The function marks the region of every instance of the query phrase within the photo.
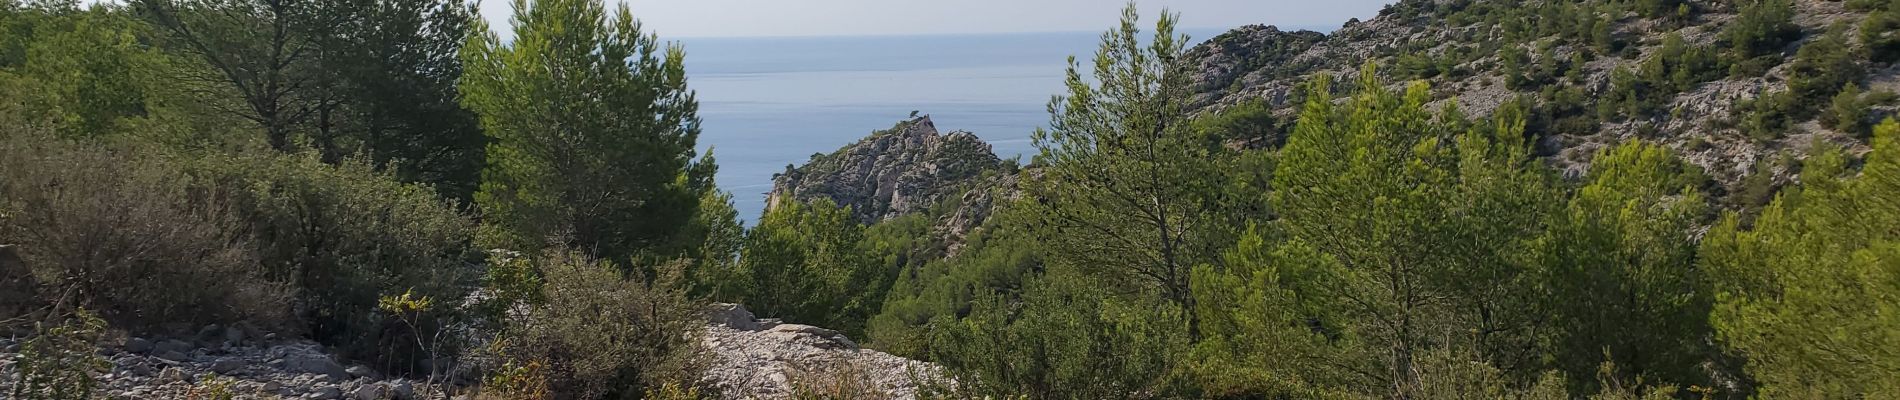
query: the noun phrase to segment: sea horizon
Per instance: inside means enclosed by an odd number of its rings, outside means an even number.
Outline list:
[[[775,174],[805,162],[814,154],[832,152],[873,132],[891,127],[914,111],[931,116],[942,132],[967,131],[990,143],[998,156],[1006,159],[1033,153],[1029,135],[1046,124],[1048,99],[1061,91],[1069,55],[1085,64],[1097,48],[1100,32],[1063,32],[819,36],[708,37],[664,39],[685,46],[689,85],[698,95],[702,123],[699,151],[712,150],[721,168],[716,178],[721,189],[733,193],[736,208],[748,226],[757,220]],[[1195,44],[1224,33],[1227,29],[1203,28],[1180,30]]]

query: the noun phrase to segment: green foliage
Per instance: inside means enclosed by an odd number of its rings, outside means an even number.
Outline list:
[[[1849,8],[1858,8],[1868,12],[1867,18],[1863,19],[1859,28],[1860,41],[1869,54],[1869,58],[1874,62],[1885,63],[1900,61],[1900,2],[1888,0],[1849,0]]]
[[[34,278],[47,292],[40,294],[46,303],[65,303],[90,308],[115,323],[144,329],[172,322],[203,324],[247,320],[266,326],[287,323],[285,288],[257,270],[258,256],[248,242],[243,218],[232,212],[233,203],[221,197],[203,195],[209,187],[196,184],[184,165],[136,144],[92,145],[17,132],[0,132],[0,172],[0,210],[0,242],[15,243]]]
[[[473,114],[456,102],[459,95],[456,84],[465,72],[457,56],[476,15],[461,2],[450,0],[362,0],[342,7],[328,6],[320,11],[342,13],[338,26],[323,28],[316,44],[325,51],[317,62],[323,70],[324,90],[342,98],[333,105],[319,105],[313,116],[313,141],[331,164],[351,155],[367,159],[374,166],[392,165],[398,180],[431,184],[445,197],[467,202],[478,187],[487,142]]]
[[[193,174],[229,198],[245,232],[251,233],[259,261],[271,278],[297,285],[298,314],[318,340],[345,345],[346,350],[365,356],[407,357],[376,346],[378,342],[405,343],[411,338],[384,338],[383,315],[375,309],[381,296],[409,291],[439,299],[461,299],[473,276],[465,266],[477,256],[472,250],[473,222],[427,186],[399,182],[387,172],[378,172],[359,161],[334,165],[324,164],[315,155],[256,155],[208,156],[194,161]]]
[[[738,298],[761,316],[783,318],[788,321],[830,327],[854,337],[862,337],[865,322],[881,305],[891,279],[888,271],[858,248],[865,235],[865,228],[853,219],[849,208],[838,206],[826,198],[807,204],[786,200],[777,203],[762,216],[759,224],[747,233],[739,270],[745,286]]]
[[[1224,241],[1222,232],[1232,228],[1216,219],[1230,214],[1215,210],[1212,196],[1224,179],[1222,165],[1231,153],[1196,130],[1184,111],[1189,76],[1167,64],[1181,57],[1186,38],[1175,36],[1176,16],[1164,14],[1156,24],[1153,36],[1145,41],[1140,36],[1138,11],[1131,5],[1123,10],[1120,26],[1104,34],[1093,64],[1092,78],[1085,78],[1073,56],[1067,72],[1067,92],[1050,100],[1051,121],[1047,130],[1038,130],[1032,137],[1039,152],[1036,160],[1047,164],[1039,178],[1026,183],[1039,224],[1047,227],[1038,231],[1048,250],[1049,262],[1103,276],[1121,292],[1157,294],[1192,314],[1193,295],[1187,289],[1192,266],[1215,258]]]
[[[1864,100],[1861,86],[1849,82],[1829,101],[1829,106],[1822,115],[1820,121],[1824,127],[1851,134],[1861,136],[1868,132],[1870,119],[1867,109],[1871,104]]]
[[[733,205],[733,195],[724,191],[708,190],[702,196],[693,220],[680,236],[685,247],[698,242],[697,249],[689,248],[685,257],[694,261],[694,266],[687,271],[689,281],[693,286],[692,294],[722,298],[736,290],[735,286],[742,283],[737,276],[738,257],[744,244],[745,230]]]
[[[1790,91],[1767,92],[1757,98],[1738,102],[1731,111],[1731,117],[1735,119],[1740,130],[1758,141],[1769,141],[1778,139],[1794,124],[1794,116],[1799,114],[1802,106],[1796,95]]]
[[[696,391],[704,366],[696,333],[702,322],[699,305],[686,296],[682,261],[655,266],[654,280],[624,277],[622,268],[578,252],[555,249],[526,261],[540,278],[533,300],[513,304],[523,310],[516,318],[507,320],[496,346],[504,366],[488,382],[497,391],[531,397],[536,394],[582,399],[631,398],[674,385],[673,390]]]
[[[1235,142],[1243,143],[1252,148],[1276,148],[1284,142],[1286,126],[1273,116],[1271,107],[1261,100],[1245,101],[1216,113],[1193,120],[1194,128],[1216,145]]]
[[[1801,33],[1799,27],[1793,24],[1793,4],[1791,0],[1741,0],[1742,5],[1737,15],[1722,31],[1722,39],[1728,46],[1725,56],[1731,67],[1729,76],[1738,77],[1761,75],[1780,61],[1781,48],[1797,39]]]
[[[245,120],[263,129],[265,141],[274,149],[288,153],[314,147],[325,162],[337,163],[352,156],[369,159],[376,167],[391,166],[404,181],[431,183],[446,196],[466,200],[473,191],[483,156],[483,139],[471,114],[457,105],[455,83],[462,75],[461,61],[455,57],[474,14],[458,2],[443,0],[370,0],[349,3],[272,0],[138,0],[130,3],[133,9],[157,31],[147,41],[191,65],[168,72],[164,79],[189,88],[190,101],[211,104],[214,111]]]
[[[535,249],[560,244],[612,259],[626,259],[671,243],[693,217],[702,193],[678,182],[705,182],[709,176],[680,176],[694,170],[693,147],[699,132],[696,100],[687,88],[683,66],[684,50],[677,46],[662,46],[655,35],[646,34],[623,4],[609,19],[605,7],[598,0],[559,0],[516,4],[513,41],[504,42],[479,21],[461,55],[466,71],[460,82],[463,105],[477,114],[484,132],[492,139],[480,189],[475,198],[490,228],[486,241],[500,247]],[[652,259],[665,260],[678,254],[647,254]]]
[[[97,353],[97,345],[105,331],[105,322],[85,309],[79,309],[69,318],[62,318],[61,323],[49,326],[43,323],[36,330],[36,335],[23,346],[16,369],[17,377],[9,395],[14,398],[48,400],[82,400],[92,398],[99,385],[96,375],[112,365]]]
[[[1891,212],[1900,208],[1900,132],[1900,124],[1890,120],[1875,128],[1874,147],[1857,176],[1847,169],[1847,160],[1840,151],[1824,151],[1808,159],[1800,185],[1786,190],[1746,229],[1732,213],[1713,228],[1702,242],[1702,264],[1716,283],[1716,307],[1710,317],[1721,342],[1748,358],[1747,371],[1762,384],[1762,397],[1882,397],[1900,393],[1900,356],[1892,350],[1900,347],[1900,314],[1893,312],[1900,307],[1892,293],[1900,292],[1900,274],[1893,263],[1900,258],[1900,213]]]
[[[1865,74],[1860,64],[1861,55],[1849,45],[1846,33],[1849,28],[1845,23],[1835,25],[1825,34],[1803,45],[1788,69],[1789,79],[1788,88],[1798,98],[1801,112],[1809,112],[1819,109],[1819,104],[1829,99],[1845,85],[1857,83]]]
[[[160,56],[139,42],[144,28],[115,7],[101,5],[82,10],[76,2],[48,1],[31,3],[20,9],[0,15],[0,27],[7,28],[6,38],[0,40],[0,80],[25,86],[35,95],[24,98],[33,112],[51,116],[60,127],[62,136],[79,137],[105,134],[132,124],[132,120],[146,116],[152,91],[159,89],[151,70],[159,68]]]
[[[1554,327],[1552,350],[1556,364],[1573,379],[1573,386],[1587,393],[1596,391],[1588,379],[1605,358],[1625,368],[1614,379],[1628,382],[1640,376],[1694,384],[1705,379],[1699,364],[1714,354],[1703,341],[1711,332],[1705,321],[1710,302],[1703,275],[1694,265],[1696,246],[1688,234],[1702,224],[1708,206],[1691,177],[1699,176],[1662,146],[1640,142],[1630,142],[1596,154],[1585,184],[1572,195],[1565,210],[1557,216],[1541,243],[1548,248],[1545,305],[1540,307]]]
[[[960,398],[1025,396],[1038,399],[1165,398],[1180,396],[1172,373],[1177,355],[1187,345],[1183,313],[1166,302],[1128,302],[1105,290],[1107,286],[1090,276],[1053,273],[1028,280],[1019,300],[989,295],[977,301],[969,316],[958,320],[942,316],[932,323],[932,347],[935,360],[945,367],[955,383],[952,391]]]
[[[1370,388],[1353,385],[1355,359],[1370,355],[1351,349],[1356,338],[1348,336],[1342,300],[1323,289],[1327,281],[1345,278],[1343,269],[1308,245],[1284,244],[1257,228],[1243,234],[1237,245],[1226,253],[1222,269],[1209,264],[1196,269],[1193,283],[1204,318],[1199,326],[1206,339],[1196,344],[1187,367],[1204,396],[1218,398],[1334,398]]]
[[[1525,256],[1541,228],[1538,222],[1554,208],[1546,174],[1528,162],[1521,112],[1500,112],[1495,123],[1471,126],[1454,112],[1436,119],[1423,108],[1429,97],[1423,84],[1413,84],[1401,97],[1389,93],[1367,71],[1359,94],[1341,107],[1312,95],[1275,171],[1271,201],[1288,249],[1309,248],[1300,268],[1331,271],[1342,279],[1321,279],[1313,290],[1341,306],[1331,311],[1347,322],[1336,334],[1351,339],[1340,347],[1367,355],[1354,358],[1358,371],[1369,371],[1347,387],[1405,396],[1420,390],[1414,359],[1427,350],[1443,348],[1469,352],[1504,365],[1514,365],[1530,355],[1519,353],[1531,340],[1522,330],[1536,319],[1524,289],[1537,268]],[[1324,79],[1312,89],[1317,94],[1327,91]]]
[[[1020,294],[1025,281],[1043,266],[1041,249],[1025,221],[1030,219],[1020,213],[1029,207],[1002,204],[985,223],[964,239],[961,252],[949,258],[930,261],[920,266],[899,271],[880,312],[868,322],[868,335],[873,346],[888,352],[913,358],[931,358],[930,323],[940,317],[955,319],[969,314],[979,299],[987,300],[994,296]]]

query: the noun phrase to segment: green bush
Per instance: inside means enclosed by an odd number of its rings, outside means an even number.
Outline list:
[[[830,327],[853,337],[863,337],[865,321],[880,307],[891,280],[891,273],[869,257],[860,248],[866,229],[852,218],[850,208],[838,206],[826,198],[808,204],[790,200],[779,203],[766,212],[757,226],[747,233],[739,271],[745,283],[742,301],[762,317],[783,317],[786,321]]]
[[[285,286],[266,279],[256,268],[257,260],[240,220],[231,214],[229,202],[193,185],[183,166],[144,147],[129,144],[93,145],[28,135],[0,137],[0,181],[0,209],[11,210],[0,214],[0,243],[13,243],[40,288],[42,301],[92,308],[108,320],[136,328],[151,328],[170,323],[203,324],[244,320],[267,326],[283,325],[289,300]]]
[[[1760,75],[1779,62],[1782,47],[1798,38],[1801,33],[1799,27],[1792,23],[1794,13],[1792,0],[1742,0],[1743,4],[1738,14],[1722,31],[1722,38],[1728,46],[1726,55],[1731,65],[1730,75],[1737,77]]]
[[[200,184],[227,198],[266,272],[274,279],[299,287],[297,314],[317,340],[342,346],[350,354],[375,360],[413,359],[413,350],[403,346],[393,352],[388,345],[412,343],[414,338],[400,337],[411,331],[376,308],[380,297],[408,292],[436,299],[460,299],[478,271],[471,266],[477,255],[472,249],[473,222],[427,186],[400,183],[394,177],[357,161],[331,166],[309,155],[261,155],[208,156],[196,161],[192,169]]]
[[[1869,115],[1867,108],[1868,104],[1862,99],[1862,88],[1858,85],[1850,83],[1840,89],[1829,103],[1829,107],[1823,113],[1820,122],[1825,127],[1853,135],[1860,136],[1868,131]]]
[[[1805,112],[1820,109],[1819,104],[1829,99],[1845,85],[1856,83],[1866,74],[1860,63],[1861,56],[1850,44],[1846,35],[1847,25],[1842,23],[1835,25],[1823,36],[1807,43],[1800,48],[1788,69],[1789,78],[1788,87],[1799,99],[1800,111]]]
[[[1900,60],[1900,1],[1882,0],[1849,0],[1850,7],[1870,12],[1862,21],[1860,27],[1860,40],[1870,54],[1871,61],[1886,63]]]
[[[933,357],[951,374],[954,392],[963,398],[1022,396],[1039,399],[1169,398],[1183,393],[1174,370],[1180,353],[1189,345],[1184,314],[1165,302],[1127,303],[1107,292],[1105,284],[1071,273],[1030,279],[1020,301],[995,295],[979,301],[969,317],[958,320],[945,316],[932,323]]]
[[[515,268],[527,266],[535,278],[526,284],[505,285],[514,289],[496,289],[507,299],[522,299],[509,307],[520,310],[504,322],[497,348],[508,367],[498,369],[504,374],[490,379],[491,386],[503,391],[548,393],[560,398],[593,399],[635,397],[672,386],[674,391],[696,389],[704,366],[696,333],[702,323],[701,308],[686,296],[682,261],[654,267],[655,279],[625,278],[620,267],[573,251],[550,250],[536,258],[494,263]],[[534,290],[534,295],[505,294],[510,290]]]

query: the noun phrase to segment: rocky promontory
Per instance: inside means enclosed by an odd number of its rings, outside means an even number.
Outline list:
[[[871,224],[893,217],[926,210],[946,199],[962,196],[970,181],[982,175],[1006,170],[1005,162],[994,154],[990,145],[969,132],[956,130],[947,134],[940,133],[929,115],[900,122],[889,129],[875,132],[869,136],[829,154],[815,155],[802,166],[787,166],[787,171],[775,175],[773,187],[768,196],[767,208],[787,199],[806,202],[821,198],[829,199],[841,206],[851,207],[853,215],[862,223]]]

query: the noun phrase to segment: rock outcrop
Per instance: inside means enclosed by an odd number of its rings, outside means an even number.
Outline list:
[[[807,163],[774,176],[774,186],[768,196],[767,208],[787,199],[806,202],[825,197],[841,206],[849,206],[860,223],[870,224],[901,215],[924,211],[946,199],[962,196],[972,180],[984,175],[1005,170],[1005,163],[994,154],[990,145],[969,132],[959,131],[940,134],[929,115],[901,122],[888,130],[880,131],[829,154],[814,155]]]
[[[1585,62],[1580,70],[1550,84],[1509,87],[1499,46],[1516,46],[1531,55],[1532,63],[1567,63],[1591,39],[1540,37],[1504,39],[1497,21],[1474,16],[1452,17],[1476,3],[1445,0],[1402,0],[1367,21],[1351,21],[1332,33],[1284,32],[1269,26],[1243,26],[1190,49],[1184,60],[1198,93],[1190,103],[1199,112],[1216,112],[1244,102],[1261,101],[1285,121],[1296,117],[1302,83],[1324,73],[1350,82],[1368,62],[1381,65],[1380,74],[1395,86],[1416,78],[1428,82],[1437,105],[1452,101],[1473,118],[1488,115],[1512,98],[1537,99],[1555,87],[1581,89],[1588,113],[1594,114],[1596,104],[1613,87],[1609,76],[1618,69],[1639,70],[1643,61],[1660,53],[1664,36],[1680,35],[1689,47],[1718,48],[1722,31],[1738,12],[1731,2],[1692,0],[1685,7],[1696,11],[1680,23],[1628,14],[1602,14],[1618,41],[1629,48]],[[1788,63],[1757,76],[1729,76],[1696,85],[1662,101],[1658,116],[1595,122],[1586,127],[1546,128],[1537,132],[1539,151],[1555,168],[1573,177],[1583,173],[1595,151],[1634,137],[1664,144],[1703,169],[1729,192],[1756,170],[1757,162],[1783,156],[1802,157],[1811,143],[1826,142],[1863,152],[1867,145],[1849,133],[1832,131],[1810,121],[1815,115],[1797,116],[1792,128],[1769,140],[1749,137],[1728,121],[1739,103],[1788,88]],[[1794,22],[1811,38],[1838,22],[1858,24],[1867,14],[1849,10],[1839,1],[1796,0]],[[1863,83],[1872,90],[1900,88],[1900,68],[1872,65]],[[1434,62],[1434,72],[1409,72],[1400,62],[1407,57]],[[1791,179],[1783,169],[1774,169],[1776,182]],[[1796,46],[1790,46],[1782,56],[1792,59]]]
[[[715,304],[709,314],[710,322],[702,339],[712,356],[712,365],[705,378],[706,382],[730,399],[786,399],[799,390],[837,394],[855,398],[878,399],[915,399],[920,389],[943,379],[938,366],[859,347],[855,342],[835,331],[806,325],[786,324],[773,320],[760,320],[740,305]]]

